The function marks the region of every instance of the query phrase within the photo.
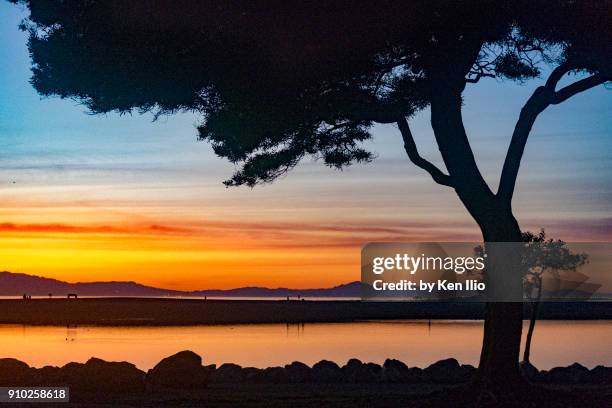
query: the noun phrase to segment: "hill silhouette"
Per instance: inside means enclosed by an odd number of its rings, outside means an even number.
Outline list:
[[[283,288],[251,287],[243,287],[226,290],[218,289],[207,289],[191,291],[181,291],[154,287],[141,284],[131,281],[110,281],[69,283],[64,281],[27,274],[4,271],[0,273],[0,296],[20,296],[24,294],[35,296],[65,296],[69,293],[75,293],[81,296],[114,296],[137,297],[155,297],[174,296],[197,297],[205,296],[218,297],[284,297],[288,296],[295,297],[360,297],[360,282],[353,282],[329,288],[299,289]]]

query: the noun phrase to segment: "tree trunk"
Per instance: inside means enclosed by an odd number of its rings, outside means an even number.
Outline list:
[[[536,279],[536,283],[538,284],[537,297],[535,301],[530,305],[532,306],[530,322],[526,339],[525,348],[523,358],[523,362],[530,362],[530,353],[532,338],[535,326],[540,303],[541,299],[542,291],[542,281],[541,277],[537,276]]]
[[[521,242],[522,238],[518,223],[513,215],[508,201],[499,200],[490,189],[478,168],[463,124],[461,109],[463,101],[461,96],[465,85],[465,74],[460,67],[454,66],[447,71],[431,70],[431,118],[432,128],[443,160],[452,180],[455,191],[467,210],[478,224],[482,232],[485,244],[496,242]],[[488,303],[486,307],[483,342],[477,379],[483,395],[488,394],[498,395],[507,391],[514,392],[516,386],[523,383],[518,364],[520,351],[523,313],[523,303],[516,302]],[[502,253],[497,257],[490,257],[487,263],[493,258],[494,272],[502,285],[494,289],[504,292],[503,284],[510,286],[510,292],[522,294],[522,280],[518,273],[514,276],[513,271],[518,272],[519,263],[505,262],[515,257],[510,253],[507,260]],[[469,61],[463,68],[468,69],[473,64]],[[472,50],[477,54],[480,45]],[[491,269],[487,264],[487,275]],[[490,286],[487,282],[487,291]]]
[[[523,383],[518,364],[519,359],[522,329],[523,311],[523,302],[489,302],[486,306],[483,341],[477,379],[481,387],[481,391],[495,395],[503,394],[516,391],[517,385]],[[506,293],[510,292],[518,296],[522,296],[522,283],[519,270],[520,260],[520,254],[503,250],[493,254],[495,259],[488,259],[487,274],[492,274],[504,275],[489,278],[488,286],[496,282],[508,285],[501,289]],[[502,242],[521,242],[521,232],[517,222],[511,213],[496,215],[487,221],[480,223],[485,243]],[[487,254],[491,255],[491,251],[487,250]],[[489,264],[494,270],[492,272]]]

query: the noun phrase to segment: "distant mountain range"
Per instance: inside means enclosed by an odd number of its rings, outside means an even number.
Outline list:
[[[19,273],[6,272],[0,272],[0,296],[21,296],[25,294],[33,296],[65,296],[70,293],[74,293],[80,296],[113,296],[136,297],[157,297],[172,296],[201,297],[205,296],[216,297],[298,297],[360,297],[360,282],[353,282],[329,288],[303,289],[252,287],[244,287],[226,290],[216,289],[211,289],[191,291],[182,291],[172,290],[143,285],[132,281],[87,282],[71,283],[54,279]]]

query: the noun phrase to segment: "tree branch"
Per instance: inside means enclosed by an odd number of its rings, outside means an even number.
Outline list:
[[[445,174],[432,163],[422,157],[419,153],[408,123],[405,117],[401,117],[397,122],[400,131],[404,142],[404,148],[409,158],[414,164],[428,172],[436,183],[451,187],[455,187],[450,176]]]
[[[486,77],[491,78],[495,78],[495,74],[489,73],[482,71],[471,71],[470,70],[469,75],[473,75],[465,78],[465,82],[468,83],[475,83],[479,82],[481,78]]]
[[[576,66],[568,64],[563,64],[554,69],[546,82],[545,86],[538,87],[523,107],[518,120],[515,126],[502,171],[497,196],[509,206],[513,195],[521,161],[529,134],[538,115],[551,104],[555,105],[563,102],[572,96],[610,80],[611,76],[599,73],[578,81],[555,92],[556,86],[559,80]]]
[[[513,194],[517,177],[528,136],[537,117],[548,105],[554,91],[550,91],[548,87],[540,86],[534,92],[522,108],[514,129],[502,170],[497,196],[508,205],[510,204]]]
[[[552,91],[555,91],[558,83],[563,76],[573,69],[577,69],[577,66],[568,62],[564,62],[555,68],[551,73],[546,81],[545,86]]]
[[[573,96],[579,93],[604,83],[612,79],[612,75],[605,75],[601,73],[596,74],[576,82],[561,89],[554,94],[551,104],[558,104],[563,102]]]

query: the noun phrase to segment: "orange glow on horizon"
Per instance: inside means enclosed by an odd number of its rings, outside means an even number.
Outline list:
[[[359,280],[360,247],[365,242],[376,240],[390,241],[431,238],[430,226],[419,224],[408,226],[356,224],[319,224],[313,221],[297,223],[263,220],[256,222],[231,220],[191,221],[168,220],[164,223],[127,223],[123,221],[101,225],[80,223],[72,224],[53,222],[45,223],[38,220],[26,223],[8,222],[0,223],[0,270],[25,273],[73,282],[121,280],[132,280],[143,284],[170,289],[189,290],[254,286],[308,288],[328,287]]]
[[[305,288],[330,287],[360,279],[360,250],[363,243],[378,241],[394,242],[475,241],[480,239],[474,226],[452,220],[427,222],[417,221],[395,223],[391,220],[342,222],[319,222],[315,217],[299,222],[290,222],[272,217],[261,217],[256,221],[233,219],[229,221],[219,218],[206,220],[196,217],[168,217],[158,220],[151,217],[131,217],[136,221],[130,222],[123,216],[105,215],[100,224],[84,222],[94,217],[92,212],[83,211],[75,217],[57,210],[46,215],[30,211],[6,217],[10,220],[0,223],[0,270],[30,274],[72,282],[111,281],[132,281],[156,287],[181,290],[222,289],[250,286]],[[56,222],[59,220],[74,220],[74,223]],[[50,218],[54,222],[43,222]]]

